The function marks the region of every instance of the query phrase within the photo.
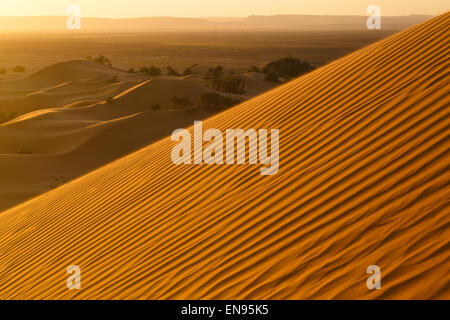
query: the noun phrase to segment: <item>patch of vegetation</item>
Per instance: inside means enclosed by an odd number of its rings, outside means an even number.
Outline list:
[[[191,75],[195,73],[194,70],[194,68],[198,66],[198,64],[194,64],[190,66],[185,69],[182,75],[184,76]]]
[[[177,70],[170,66],[167,66],[167,75],[180,76],[180,75]]]
[[[96,57],[90,59],[98,63],[105,65],[111,66],[112,64],[112,63],[111,59],[101,54],[100,54]]]
[[[18,65],[13,68],[13,72],[25,72],[26,70],[26,68],[20,65]]]
[[[279,76],[277,72],[273,69],[271,69],[266,72],[265,79],[266,80],[273,82],[279,82]]]
[[[223,67],[221,66],[217,66],[217,67],[209,69],[206,74],[205,79],[218,79],[222,77],[223,73]]]
[[[194,73],[192,69],[189,67],[188,67],[184,70],[183,75],[183,76],[192,75]]]
[[[190,66],[185,69],[182,75],[184,76],[191,75],[195,73],[194,70],[194,68],[198,66],[198,64],[194,64]]]
[[[118,81],[118,76],[116,75],[114,76],[107,81],[110,83],[117,83]]]
[[[160,76],[161,74],[161,69],[156,67],[152,65],[150,68],[146,67],[141,67],[138,72],[147,73],[152,76]]]
[[[151,109],[155,111],[159,110],[161,107],[158,103],[152,103],[150,106]]]
[[[186,98],[182,98],[175,96],[171,98],[172,102],[175,106],[180,108],[185,109],[191,108],[194,104],[190,99]]]
[[[210,87],[216,90],[224,92],[229,93],[241,94],[245,92],[245,81],[241,78],[230,76],[223,77],[224,73],[224,68],[221,66],[217,66],[217,67],[209,69],[206,74],[204,79],[210,79]],[[230,74],[234,74],[234,72],[230,72]]]
[[[224,78],[220,78],[212,79],[211,82],[210,87],[216,90],[228,93],[241,94],[245,92],[245,82],[243,79],[235,77],[228,77]]]
[[[149,70],[149,74],[153,76],[161,76],[162,73],[160,68],[158,68],[152,65]]]
[[[266,74],[266,80],[278,82],[280,77],[285,77],[283,78],[290,79],[296,77],[311,71],[316,68],[306,60],[303,61],[289,56],[284,58],[271,62],[265,66],[262,70],[263,73]]]
[[[6,122],[11,120],[17,117],[17,113],[15,112],[10,112],[8,113],[0,111],[0,123]]]
[[[4,68],[0,68],[0,75],[3,75],[7,73],[7,70]]]
[[[134,68],[130,68],[130,70],[129,68],[127,72],[130,73],[137,73],[137,72]]]
[[[205,93],[201,95],[201,106],[203,107],[215,109],[224,109],[234,105],[240,102],[241,101],[230,99],[232,98],[226,97],[214,92],[211,93]]]

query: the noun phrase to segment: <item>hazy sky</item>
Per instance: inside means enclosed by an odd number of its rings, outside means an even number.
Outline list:
[[[61,15],[66,15],[66,7],[74,3],[82,8],[82,16],[89,17],[147,17],[151,16],[210,17],[245,16],[256,14],[266,15],[277,14],[338,14],[365,15],[366,8],[372,4],[380,5],[383,15],[434,14],[439,14],[450,10],[450,0],[322,0],[0,0],[0,16]]]

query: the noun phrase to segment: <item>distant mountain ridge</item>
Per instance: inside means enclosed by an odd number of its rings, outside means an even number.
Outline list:
[[[367,16],[309,15],[275,15],[271,16],[254,15],[244,18],[195,18],[159,17],[115,19],[109,18],[82,18],[81,30],[67,30],[66,23],[68,16],[40,16],[18,17],[0,17],[0,32],[16,32],[20,33],[37,32],[53,32],[57,33],[66,32],[137,32],[164,31],[209,31],[272,30],[325,31],[329,30],[342,31],[348,31],[367,30],[366,25]],[[401,30],[420,23],[433,17],[428,15],[410,15],[408,16],[392,16],[382,17],[382,28],[386,30]]]

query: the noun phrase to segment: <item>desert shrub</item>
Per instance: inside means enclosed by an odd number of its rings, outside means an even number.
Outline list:
[[[156,67],[152,65],[149,69],[149,74],[153,76],[160,76],[161,74],[161,69]]]
[[[183,73],[183,76],[191,75],[194,74],[194,68],[198,66],[198,64],[194,64],[190,66],[185,69]]]
[[[261,71],[257,66],[253,65],[252,66],[251,65],[247,71],[248,72],[261,72]]]
[[[188,67],[184,70],[183,75],[183,76],[192,75],[194,73],[192,69]]]
[[[182,109],[184,109],[192,107],[194,104],[192,101],[187,98],[182,98],[175,96],[171,99],[173,103],[176,107],[184,108]]]
[[[150,107],[151,107],[151,109],[155,111],[160,109],[162,107],[157,103],[152,103]]]
[[[228,97],[225,97],[217,93],[213,92],[209,93],[205,93],[201,95],[201,106],[203,107],[217,109],[223,109],[239,103],[239,101],[236,101]]]
[[[97,55],[99,56],[93,58],[92,60],[94,60],[96,62],[100,63],[104,65],[110,65],[108,66],[112,65],[112,63],[111,59],[101,54]]]
[[[284,58],[271,62],[264,67],[262,71],[267,75],[274,70],[279,77],[292,78],[303,74],[315,69],[315,67],[305,60],[305,61],[288,56]]]
[[[20,65],[18,65],[14,67],[13,70],[15,72],[25,72],[26,70],[26,68]]]
[[[117,83],[118,81],[118,76],[116,75],[114,76],[107,81],[110,83]]]
[[[167,75],[179,76],[180,75],[177,70],[171,67],[172,66],[167,66]]]
[[[10,113],[0,111],[0,123],[6,122],[11,120],[17,117],[17,113],[15,112],[8,112]]]
[[[278,82],[279,80],[279,76],[277,72],[273,69],[271,69],[266,72],[265,79],[266,80],[273,82]]]
[[[130,68],[130,70],[129,68],[127,72],[130,73],[137,73],[137,72],[134,68]]]
[[[7,73],[7,70],[4,68],[0,68],[0,75],[3,75]]]
[[[139,70],[139,72],[148,73],[149,75],[156,76],[160,76],[161,74],[161,69],[156,67],[152,65],[150,68],[145,67],[141,67]]]
[[[228,78],[224,78],[212,79],[211,82],[210,86],[214,89],[220,91],[230,93],[241,94],[245,92],[245,82],[243,79],[235,77],[230,77]]]
[[[223,74],[223,67],[221,66],[217,66],[217,67],[209,69],[206,74],[205,79],[220,79]]]

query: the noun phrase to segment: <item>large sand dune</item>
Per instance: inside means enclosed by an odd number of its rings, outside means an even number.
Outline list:
[[[204,299],[359,298],[363,299],[450,298],[449,225],[449,68],[448,27],[450,17],[448,13],[361,50],[204,121],[203,128],[278,128],[280,132],[280,170],[275,176],[261,176],[258,166],[195,165],[174,165],[171,160],[172,141],[166,138],[60,187],[0,214],[0,298],[93,299],[103,298],[148,299]],[[66,267],[73,264],[79,265],[82,273],[82,290],[66,289]],[[366,268],[373,263],[381,267],[382,289],[370,291],[366,286]]]

